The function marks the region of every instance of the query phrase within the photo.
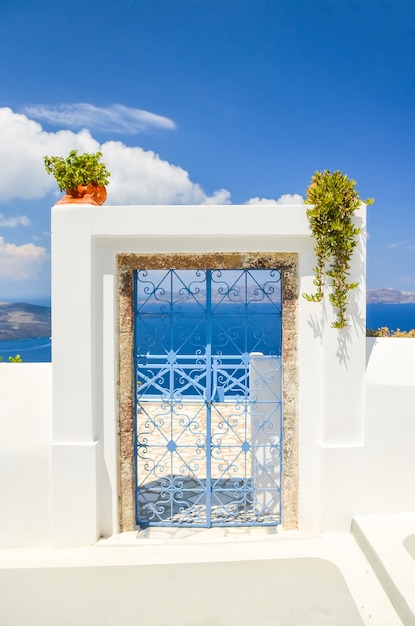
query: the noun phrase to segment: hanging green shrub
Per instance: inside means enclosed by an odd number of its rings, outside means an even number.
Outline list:
[[[336,321],[331,324],[335,328],[343,328],[348,325],[347,312],[347,300],[348,292],[356,288],[358,283],[348,282],[349,273],[352,256],[358,242],[357,237],[362,230],[354,225],[353,216],[361,203],[358,193],[354,186],[357,184],[339,171],[326,170],[322,172],[316,172],[306,193],[306,204],[314,205],[307,210],[312,236],[316,239],[315,252],[317,259],[317,264],[314,269],[316,292],[312,294],[302,294],[309,301],[320,302],[324,295],[324,286],[328,285],[330,289],[329,299],[337,311]],[[368,199],[365,204],[371,204],[374,200]]]

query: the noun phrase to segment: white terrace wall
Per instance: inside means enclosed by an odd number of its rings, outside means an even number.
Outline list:
[[[321,491],[323,495],[322,528],[335,530],[348,527],[352,518],[359,514],[415,511],[415,456],[414,452],[415,418],[415,339],[393,338],[366,338],[367,366],[365,377],[365,395],[363,428],[361,442],[351,446],[322,446]]]
[[[36,546],[50,543],[51,464],[52,420],[51,404],[52,400],[52,363],[24,363],[18,364],[0,363],[0,547]]]
[[[53,210],[53,395],[50,364],[0,364],[0,502],[0,547],[54,544],[58,545],[88,545],[118,531],[117,384],[116,254],[120,252],[169,253],[173,252],[270,251],[299,253],[299,293],[312,290],[314,254],[304,206],[104,207],[58,205]],[[299,529],[307,532],[349,530],[351,519],[356,514],[415,510],[415,456],[412,449],[415,438],[415,341],[402,339],[365,339],[365,210],[362,206],[357,218],[363,232],[352,274],[361,284],[351,303],[351,327],[341,333],[331,328],[332,312],[326,303],[314,304],[299,297],[298,352],[299,378]]]
[[[321,530],[344,530],[349,528],[351,518],[358,514],[415,510],[415,456],[413,452],[415,437],[415,340],[379,338],[366,340],[368,364],[366,374],[364,441],[361,446],[329,448],[321,455],[323,464],[321,492],[326,503],[321,514]],[[50,530],[52,415],[51,407],[52,391],[52,364],[28,364],[11,365],[3,362],[0,366],[0,396],[1,400],[0,433],[0,548],[48,545],[51,541]],[[306,522],[302,522],[302,529],[307,530]],[[303,481],[300,475],[300,489]]]

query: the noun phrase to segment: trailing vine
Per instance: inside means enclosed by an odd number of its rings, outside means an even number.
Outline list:
[[[314,205],[306,211],[315,242],[315,252],[317,259],[317,264],[314,269],[316,292],[312,294],[302,294],[308,301],[319,302],[324,298],[324,287],[327,283],[331,290],[329,294],[329,301],[337,310],[336,321],[332,322],[332,327],[340,329],[348,325],[347,310],[347,300],[348,292],[358,287],[358,283],[348,281],[351,259],[358,242],[357,237],[362,230],[354,225],[353,216],[361,203],[358,193],[355,187],[355,182],[339,171],[326,170],[322,172],[316,172],[306,193],[306,204]],[[371,204],[374,200],[368,199],[365,204]]]

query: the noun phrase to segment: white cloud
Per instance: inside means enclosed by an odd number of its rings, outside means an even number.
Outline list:
[[[212,196],[206,198],[201,204],[208,205],[214,205],[231,204],[231,195],[229,191],[225,189],[220,189],[215,191]]]
[[[409,242],[407,241],[403,241],[401,242],[395,242],[388,245],[388,249],[393,249],[402,247],[406,246]]]
[[[5,243],[3,237],[0,237],[0,279],[18,281],[31,279],[35,279],[39,270],[43,265],[47,258],[47,252],[45,248],[37,246],[31,243],[24,244],[19,246],[12,244]]]
[[[32,118],[58,126],[78,130],[85,128],[89,130],[95,130],[125,134],[134,134],[147,131],[153,128],[168,129],[175,129],[175,123],[169,118],[143,110],[116,104],[105,107],[98,107],[88,103],[74,103],[72,104],[62,104],[57,106],[33,105],[24,107],[23,112]]]
[[[397,242],[392,243],[388,245],[388,249],[393,249],[402,248],[408,250],[414,250],[415,248],[415,247],[410,241],[406,240],[405,241]]]
[[[22,114],[17,114],[9,108],[0,108],[0,134],[2,138],[0,145],[0,197],[4,202],[15,198],[30,199],[41,198],[53,192],[57,199],[60,194],[53,176],[49,176],[44,169],[43,155],[65,156],[73,149],[83,152],[94,152],[102,150],[103,160],[111,173],[107,204],[230,204],[230,191],[221,188],[209,196],[200,185],[191,181],[189,173],[181,167],[170,163],[151,150],[145,150],[140,147],[130,147],[119,141],[109,141],[101,145],[85,129],[76,133],[71,130],[45,131],[39,123]],[[83,113],[94,116],[96,112],[102,123],[107,119],[108,123],[115,120],[126,125],[150,124],[161,127],[175,127],[171,120],[118,105],[112,108],[99,110],[91,105],[87,105],[82,109],[57,112],[56,122],[63,123],[59,116],[66,114],[68,118],[81,120]],[[251,198],[246,204],[303,204],[303,197],[298,194],[284,194],[277,199]],[[38,111],[53,111],[45,107],[40,107]],[[8,218],[7,225],[11,226],[14,218]],[[24,218],[17,218],[22,226]]]
[[[73,148],[82,152],[95,152],[99,150],[103,151],[103,160],[111,173],[108,189],[108,204],[192,204],[230,202],[230,193],[222,189],[208,196],[200,185],[191,181],[187,171],[162,159],[154,151],[146,151],[139,147],[129,147],[121,142],[110,141],[100,145],[85,129],[78,133],[68,130],[53,132],[44,131],[41,125],[22,114],[17,114],[8,108],[0,108],[0,134],[2,138],[0,145],[0,197],[5,201],[16,198],[41,198],[54,191],[57,198],[59,194],[54,178],[45,172],[42,156],[47,155],[66,156]]]
[[[399,277],[399,281],[402,283],[410,284],[414,284],[415,282],[415,277],[413,276],[403,275]]]
[[[82,131],[76,134],[71,131],[60,131],[53,133],[44,131],[40,124],[29,119],[24,115],[14,113],[10,108],[0,108],[0,134],[1,138],[0,147],[0,197],[4,202],[16,198],[31,199],[40,198],[57,189],[56,182],[45,171],[42,158],[45,154],[54,155],[67,155],[71,149],[77,149],[82,152],[94,152],[99,150],[99,143],[92,138],[88,131]]]
[[[299,205],[304,203],[303,197],[299,194],[282,194],[277,200],[273,199],[255,197],[248,200],[245,204],[251,204],[274,205]]]
[[[26,216],[19,216],[11,217],[7,218],[4,214],[0,213],[0,227],[10,227],[12,228],[18,226],[29,226],[31,223],[30,219]]]
[[[191,182],[187,171],[162,159],[154,151],[146,151],[139,147],[128,147],[120,142],[109,141],[102,145],[103,160],[111,173],[110,182],[108,189],[108,204],[200,204],[212,201],[217,204],[217,197],[231,196],[226,190],[220,190],[209,197],[199,184]]]

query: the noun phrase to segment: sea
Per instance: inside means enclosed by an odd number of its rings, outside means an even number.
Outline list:
[[[10,356],[14,357],[19,354],[23,362],[51,362],[51,337],[40,337],[38,338],[23,339],[4,341],[0,341],[0,357],[3,357],[3,362],[8,362]]]
[[[377,329],[382,327],[386,327],[394,331],[398,329],[402,331],[408,331],[415,328],[415,303],[397,304],[387,304],[381,303],[379,304],[367,304],[366,311],[367,318],[365,326],[369,329]]]
[[[408,331],[415,328],[415,303],[410,303],[406,304],[367,304],[367,321],[366,325],[368,329],[377,329],[385,326],[392,330]],[[8,357],[18,355],[22,358],[23,362],[51,362],[51,337],[40,337],[38,338],[24,339],[8,341],[0,341],[0,357],[3,357],[3,362],[8,362]]]

